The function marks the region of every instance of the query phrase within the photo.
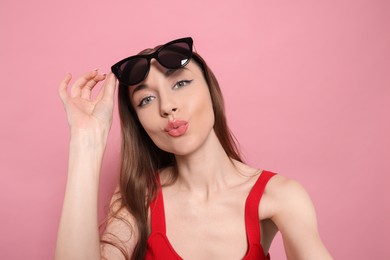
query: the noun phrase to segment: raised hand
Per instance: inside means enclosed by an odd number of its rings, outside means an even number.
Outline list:
[[[114,96],[116,81],[114,75],[111,73],[107,75],[98,73],[98,69],[87,73],[75,81],[68,92],[68,85],[72,78],[71,74],[67,74],[60,84],[59,89],[59,94],[66,110],[68,121],[72,133],[80,131],[93,134],[100,133],[107,134],[111,128],[114,100]],[[91,94],[94,87],[101,81],[104,81],[103,87],[100,90],[96,98],[92,98]]]

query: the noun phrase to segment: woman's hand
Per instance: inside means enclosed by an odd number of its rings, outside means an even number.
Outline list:
[[[97,133],[102,134],[108,134],[111,126],[114,101],[114,96],[116,81],[114,76],[111,72],[107,77],[105,74],[99,74],[97,70],[92,70],[81,77],[70,87],[70,94],[68,91],[68,85],[72,77],[71,74],[67,74],[65,78],[62,81],[59,88],[59,94],[64,104],[69,124],[71,129],[71,133],[86,132],[89,134],[93,134]],[[103,86],[98,93],[96,98],[92,98],[91,94],[94,87],[103,80],[105,80]]]

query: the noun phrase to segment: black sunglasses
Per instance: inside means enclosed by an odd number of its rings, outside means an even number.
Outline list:
[[[192,49],[193,41],[191,37],[188,37],[175,40],[167,43],[161,46],[154,52],[146,55],[139,55],[131,56],[120,61],[112,66],[111,70],[121,83],[128,86],[138,84],[146,78],[150,69],[150,63],[152,58],[155,58],[163,67],[170,69],[177,69],[186,66],[189,62],[192,56]]]

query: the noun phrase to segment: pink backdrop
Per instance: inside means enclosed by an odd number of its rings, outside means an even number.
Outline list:
[[[65,186],[69,134],[65,114],[57,94],[57,84],[68,71],[77,76],[96,67],[108,72],[112,63],[141,49],[184,36],[193,36],[197,51],[206,58],[220,80],[226,99],[229,123],[240,143],[248,162],[255,166],[275,171],[300,181],[310,193],[318,211],[319,226],[323,240],[336,259],[390,259],[389,197],[390,103],[390,2],[385,0],[273,1],[129,1],[33,1],[2,0],[0,4],[1,41],[0,46],[1,81],[0,110],[1,125],[0,182],[0,259],[53,259],[56,235]],[[103,167],[101,187],[101,215],[114,186],[118,168],[119,146],[119,122],[116,114]],[[281,240],[279,235],[270,251],[274,259],[285,259]]]

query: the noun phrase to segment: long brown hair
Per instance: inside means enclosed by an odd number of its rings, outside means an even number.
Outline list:
[[[159,188],[157,181],[156,174],[159,170],[169,166],[175,166],[176,162],[173,154],[164,151],[156,146],[147,134],[140,123],[129,98],[128,86],[119,84],[118,99],[119,112],[120,116],[122,137],[121,154],[121,163],[119,189],[119,207],[117,206],[115,211],[111,212],[111,217],[116,218],[120,210],[124,208],[130,212],[134,218],[136,227],[131,227],[133,231],[137,228],[138,240],[131,257],[125,248],[121,247],[121,243],[113,243],[112,241],[102,240],[103,243],[107,243],[115,246],[123,253],[126,259],[144,259],[147,245],[148,233],[148,210],[150,203],[155,197]],[[196,62],[202,70],[209,89],[213,106],[214,116],[215,120],[214,125],[214,130],[221,144],[229,158],[242,161],[235,139],[228,127],[225,115],[225,111],[223,97],[217,80],[213,73],[199,54],[193,53],[192,60]],[[175,181],[178,173],[174,171],[171,179]],[[146,53],[154,50],[159,47],[141,52]]]

